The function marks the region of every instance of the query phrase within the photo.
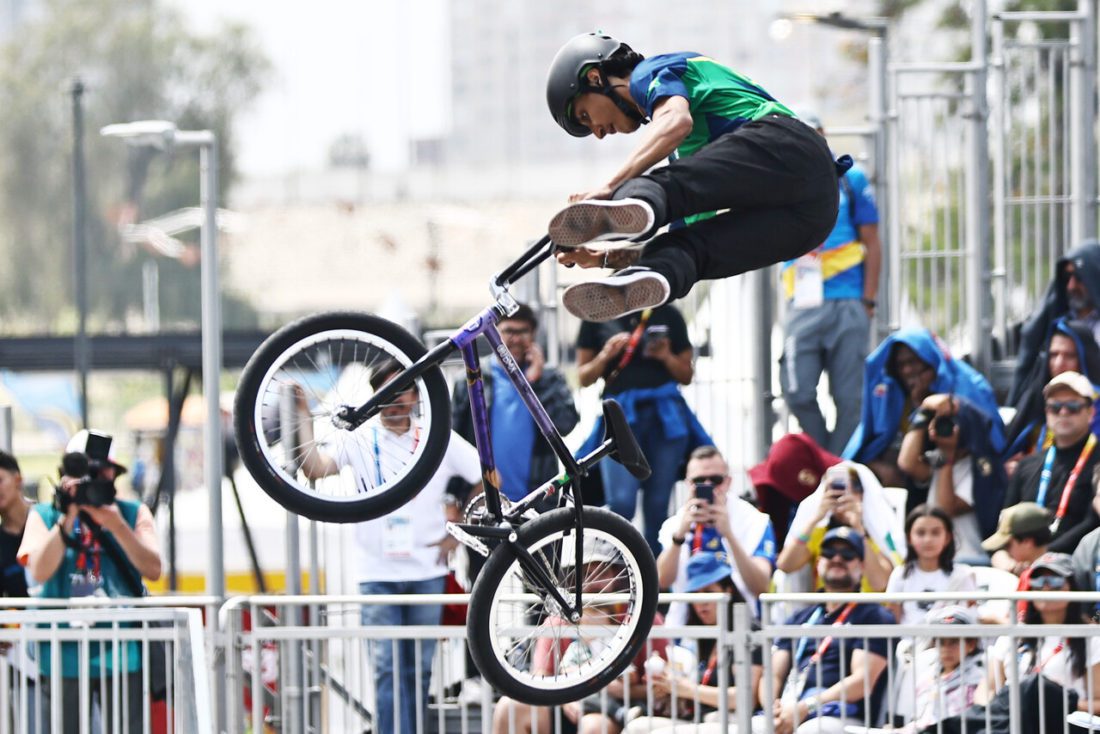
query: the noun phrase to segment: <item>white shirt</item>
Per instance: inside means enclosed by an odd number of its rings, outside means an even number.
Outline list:
[[[906,577],[906,565],[895,567],[891,573],[886,588],[885,593],[956,591],[975,591],[977,586],[972,569],[968,565],[955,563],[949,575],[940,568],[933,571],[924,571],[915,566]],[[904,625],[923,624],[928,611],[939,604],[908,601],[902,603],[902,616],[899,623]]]
[[[1086,653],[1087,657],[1085,676],[1077,677],[1072,674],[1071,656],[1068,644],[1063,644],[1059,651],[1058,645],[1063,642],[1062,638],[1048,637],[1042,639],[1037,662],[1034,655],[1029,652],[1018,652],[1019,640],[1008,637],[1000,637],[993,648],[993,658],[1003,663],[1005,676],[1012,679],[1011,659],[1013,655],[1017,655],[1020,676],[1025,676],[1038,664],[1042,665],[1042,674],[1065,688],[1071,688],[1077,692],[1080,698],[1086,697],[1085,687],[1089,669],[1100,662],[1100,637],[1086,637]]]
[[[387,515],[355,526],[356,565],[359,581],[418,581],[447,575],[447,566],[439,561],[439,548],[433,545],[446,537],[446,522],[442,498],[450,479],[456,475],[473,484],[480,482],[481,468],[477,450],[452,430],[446,452],[438,469],[422,490],[405,504]],[[378,451],[360,452],[337,450],[335,460],[351,467],[358,474],[381,471],[384,477],[393,470],[387,466],[387,457],[407,458],[419,440],[419,431],[415,428],[403,434],[396,434],[384,429],[371,431],[378,437]]]
[[[972,509],[964,514],[953,517],[954,532],[956,547],[956,557],[972,559],[989,557],[987,553],[981,548],[982,536],[978,523],[976,514]],[[974,505],[971,457],[967,455],[953,465],[952,475],[955,495],[973,509]],[[928,494],[928,503],[933,506],[939,506],[935,501],[939,472],[934,473]]]
[[[960,714],[974,702],[975,693],[985,681],[984,657],[980,652],[960,660],[959,667],[945,676],[940,666],[939,653],[934,643],[930,647],[918,653],[916,663],[916,723],[918,728],[931,726],[947,717]]]

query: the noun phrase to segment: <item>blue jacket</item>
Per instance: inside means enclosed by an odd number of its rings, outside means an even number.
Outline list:
[[[713,445],[713,441],[685,401],[676,382],[671,381],[655,388],[635,388],[624,391],[613,396],[623,409],[625,416],[633,431],[637,432],[637,405],[647,402],[655,402],[666,439],[673,439],[688,436],[688,455],[695,448],[705,445]],[[598,447],[603,440],[604,428],[602,414],[597,420],[589,436],[579,450],[578,457],[583,457]]]
[[[937,372],[931,387],[931,394],[948,393],[962,399],[989,418],[990,441],[994,451],[1000,453],[1005,447],[1004,428],[993,391],[985,377],[967,363],[952,358],[945,345],[927,329],[904,329],[888,336],[866,360],[860,423],[843,452],[842,457],[865,464],[878,457],[891,445],[898,433],[907,396],[905,389],[887,370],[891,354],[895,344],[904,343]]]

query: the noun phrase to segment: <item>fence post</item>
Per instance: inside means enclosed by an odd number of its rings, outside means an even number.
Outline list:
[[[989,177],[987,75],[987,10],[985,0],[974,0],[972,8],[972,62],[975,69],[966,75],[967,91],[970,97],[969,124],[970,161],[966,197],[970,211],[966,222],[967,278],[968,287],[966,310],[970,334],[972,363],[982,373],[989,374],[991,338],[991,313],[989,253],[990,246]]]
[[[12,444],[13,434],[12,407],[5,405],[0,405],[0,449],[13,454]]]
[[[873,348],[889,333],[891,320],[894,316],[891,311],[892,301],[887,296],[895,286],[891,281],[892,276],[891,259],[885,255],[891,250],[892,240],[888,234],[889,229],[886,225],[891,216],[888,183],[889,174],[887,129],[888,119],[888,107],[887,72],[888,54],[887,33],[884,28],[881,36],[871,37],[868,42],[869,88],[869,114],[870,122],[875,131],[873,149],[875,173],[875,193],[880,223],[879,232],[883,255],[880,259],[880,271],[878,297],[879,302],[871,336]]]
[[[1070,24],[1071,59],[1070,70],[1071,107],[1070,136],[1072,169],[1071,176],[1073,191],[1073,215],[1071,221],[1071,247],[1075,247],[1083,241],[1097,237],[1097,145],[1095,135],[1096,113],[1095,108],[1096,90],[1096,43],[1097,25],[1096,0],[1078,0],[1078,11],[1082,18]]]
[[[751,719],[753,710],[752,691],[749,683],[752,679],[751,648],[752,644],[751,631],[752,616],[747,603],[737,603],[733,609],[733,629],[732,640],[736,686],[736,708],[737,732],[752,732]],[[723,721],[723,727],[728,729],[728,722]],[[724,711],[721,717],[727,718]]]

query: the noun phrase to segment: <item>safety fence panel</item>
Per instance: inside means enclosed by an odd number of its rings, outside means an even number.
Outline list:
[[[268,596],[231,599],[221,610],[229,647],[227,651],[228,732],[275,730],[289,733],[331,731],[378,731],[379,685],[393,685],[392,692],[383,690],[380,698],[398,715],[407,696],[415,698],[415,734],[442,732],[536,731],[557,732],[569,729],[570,707],[533,707],[498,698],[480,679],[467,655],[465,625],[367,626],[360,623],[364,608],[401,605],[429,607],[447,604],[448,614],[464,612],[469,595],[441,595],[293,597]],[[579,703],[576,709],[615,730],[629,719],[659,713],[679,724],[701,721],[707,711],[715,722],[733,721],[727,682],[733,635],[730,620],[735,610],[723,594],[662,595],[661,601],[684,607],[687,600],[716,605],[716,621],[713,625],[655,626],[642,653],[645,669],[654,672],[655,665],[695,683],[706,674],[706,657],[699,667],[697,649],[715,651],[710,683],[721,687],[716,705],[705,706],[698,696],[631,683],[641,674],[634,666],[623,674],[621,692],[613,685]],[[415,670],[402,670],[398,649],[411,648]],[[378,664],[380,654],[394,661],[389,668]],[[634,730],[646,731],[647,720],[636,723]],[[415,682],[431,679],[426,691]]]
[[[11,704],[0,708],[0,734],[52,732],[214,732],[202,614],[198,609],[162,608],[117,608],[118,600],[105,600],[97,606],[70,606],[70,601],[5,599],[5,606],[22,608],[0,610],[0,697]]]
[[[975,151],[985,140],[977,140],[969,117],[974,114],[972,92],[968,87],[970,73],[945,64],[923,67],[892,68],[889,148],[891,157],[890,192],[890,290],[892,327],[923,326],[931,329],[950,343],[968,351],[973,347],[966,326],[972,316],[965,291],[976,276],[968,267],[968,245],[975,212],[968,202]]]
[[[999,338],[1010,337],[1012,326],[1024,321],[1042,297],[1051,278],[1055,260],[1090,232],[1082,217],[1095,216],[1094,206],[1087,199],[1095,199],[1094,89],[1082,96],[1077,89],[1091,74],[1085,61],[1091,55],[1096,29],[1084,12],[999,13],[992,18],[992,69],[989,118],[994,204],[993,228],[994,330]]]

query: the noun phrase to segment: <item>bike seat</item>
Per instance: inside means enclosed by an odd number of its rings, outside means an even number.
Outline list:
[[[610,438],[613,442],[613,446],[610,456],[621,464],[636,478],[642,480],[647,479],[651,473],[651,468],[628,424],[621,406],[614,399],[605,399],[602,404],[603,408],[605,432],[604,439]]]

